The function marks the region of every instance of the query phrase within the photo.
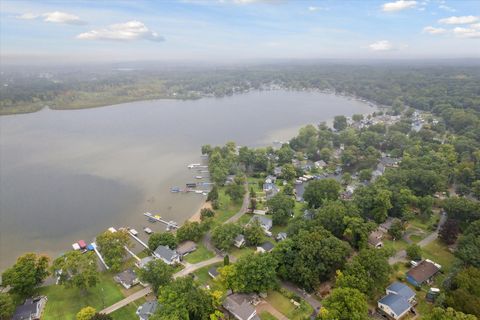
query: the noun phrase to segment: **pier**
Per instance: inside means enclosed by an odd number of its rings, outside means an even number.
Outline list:
[[[178,228],[178,224],[174,221],[167,221],[163,219],[160,217],[156,217],[150,213],[149,212],[145,212],[144,215],[148,217],[149,219],[153,219],[154,220],[162,223],[168,226],[166,227],[169,229],[176,228],[174,229]]]
[[[149,249],[148,245],[146,244],[139,238],[135,235],[129,230],[128,229],[128,233],[137,241],[143,246],[147,249]],[[125,247],[128,252],[133,255],[130,250]]]
[[[92,242],[91,244],[95,252],[106,269],[109,270],[109,267],[104,260],[97,248],[97,246],[95,242]]]
[[[136,255],[126,246],[124,246],[125,250],[134,258],[138,261],[141,261],[141,259]]]

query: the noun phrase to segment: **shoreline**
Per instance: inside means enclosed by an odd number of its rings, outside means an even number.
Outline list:
[[[208,209],[212,209],[212,205],[210,201],[204,201],[194,213],[190,218],[185,221],[192,222],[201,222],[201,210],[206,208]]]

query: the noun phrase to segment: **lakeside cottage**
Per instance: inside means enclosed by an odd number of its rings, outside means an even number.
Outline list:
[[[249,295],[245,294],[234,293],[226,297],[225,301],[223,303],[223,307],[238,320],[261,320],[257,315],[256,310],[250,302],[251,298]]]
[[[128,269],[114,276],[114,280],[118,283],[122,285],[125,289],[129,289],[134,286],[140,282],[136,273],[133,269]]]
[[[179,256],[176,251],[172,250],[169,247],[161,245],[157,247],[157,248],[153,253],[156,258],[160,259],[166,263],[166,264],[170,265],[181,262]]]
[[[45,306],[48,300],[46,296],[40,296],[30,299],[26,299],[24,303],[17,307],[12,317],[12,320],[37,320],[41,319],[42,314],[45,308]]]
[[[428,259],[422,261],[418,264],[409,270],[406,275],[406,280],[414,286],[419,287],[425,283],[430,283],[432,279],[441,269],[441,265],[437,264],[430,260]]]
[[[192,252],[194,252],[197,248],[196,243],[192,241],[188,240],[181,243],[177,246],[176,251],[180,258],[183,259],[183,257],[187,255]]]
[[[256,251],[260,253],[267,253],[272,251],[274,247],[274,246],[271,242],[267,241],[258,246]]]
[[[136,313],[140,320],[148,320],[156,311],[158,307],[158,303],[156,300],[152,300],[145,303],[139,307],[136,311]]]
[[[414,291],[409,287],[405,284],[398,282],[393,282],[390,286],[386,288],[386,295],[380,299],[377,303],[378,310],[384,315],[391,319],[397,320],[402,318],[407,315],[410,311],[414,313],[413,307],[416,303],[415,297],[416,295]]]

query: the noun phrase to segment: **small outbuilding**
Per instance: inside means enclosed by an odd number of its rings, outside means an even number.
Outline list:
[[[152,300],[147,302],[143,304],[137,309],[136,313],[140,320],[148,320],[156,311],[158,307],[158,303],[156,300]]]
[[[197,248],[196,243],[192,241],[188,240],[189,241],[185,241],[179,244],[176,249],[177,254],[182,258],[192,252],[194,252]]]

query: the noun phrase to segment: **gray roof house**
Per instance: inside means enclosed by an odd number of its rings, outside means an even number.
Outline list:
[[[174,264],[179,262],[179,256],[176,251],[172,250],[169,247],[161,245],[157,247],[157,248],[153,253],[156,258],[160,259],[166,263],[170,265]]]
[[[278,241],[282,241],[286,239],[287,239],[287,233],[285,232],[281,232],[277,234],[276,239]]]
[[[236,236],[234,240],[234,246],[238,248],[240,248],[245,245],[246,240],[245,239],[244,235],[240,234]]]
[[[196,250],[197,248],[196,243],[188,240],[189,241],[185,241],[179,244],[176,249],[177,254],[182,257]]]
[[[208,271],[209,276],[214,279],[219,275],[218,268],[216,267],[211,267]]]
[[[253,223],[257,219],[261,226],[265,231],[269,231],[272,227],[272,221],[271,219],[264,216],[253,216],[250,221],[249,223]]]
[[[38,320],[40,319],[46,304],[47,300],[48,300],[46,296],[42,296],[34,298],[25,300],[24,304],[17,307],[12,317],[12,320]]]
[[[257,247],[257,252],[263,253],[272,251],[274,247],[274,246],[271,242],[267,241],[258,246]]]
[[[227,310],[238,320],[259,320],[261,319],[257,316],[255,308],[250,304],[248,295],[235,293],[228,296],[223,303],[223,307]]]
[[[151,261],[155,259],[151,256],[148,256],[141,259],[141,260],[136,262],[135,265],[140,269],[142,269]]]
[[[406,285],[402,283],[398,282],[393,282],[390,286],[386,288],[386,295],[378,301],[377,305],[379,310],[389,318],[397,320],[405,316],[412,308],[416,304],[415,297],[415,292]]]
[[[150,316],[154,314],[158,306],[158,302],[155,300],[151,301],[149,301],[140,306],[137,310],[136,313],[140,320],[148,320]]]
[[[135,285],[139,283],[139,281],[138,277],[133,269],[128,269],[114,276],[114,280],[118,283],[122,285],[125,289],[129,289]]]

